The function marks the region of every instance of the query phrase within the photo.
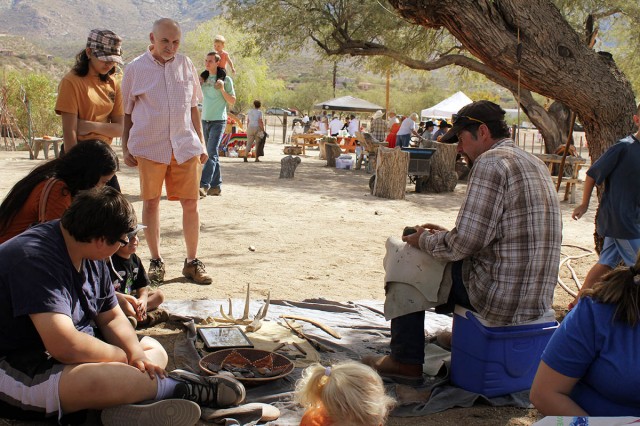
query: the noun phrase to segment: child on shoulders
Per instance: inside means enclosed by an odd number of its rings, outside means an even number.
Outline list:
[[[218,74],[220,71],[224,72],[224,78],[216,78],[224,81],[224,79],[226,76],[226,67],[228,62],[230,67],[233,74],[235,75],[236,71],[233,62],[230,57],[228,52],[224,50],[225,45],[226,41],[225,37],[221,35],[216,35],[214,39],[214,50],[221,58],[219,63]]]

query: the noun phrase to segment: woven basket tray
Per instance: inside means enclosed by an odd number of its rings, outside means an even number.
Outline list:
[[[201,369],[210,374],[216,374],[226,371],[236,372],[236,379],[244,383],[251,384],[256,384],[268,382],[284,377],[291,373],[294,368],[294,364],[287,358],[279,354],[263,350],[246,348],[237,348],[235,349],[226,349],[217,351],[203,357],[199,363]],[[254,377],[246,377],[252,375],[253,373]],[[242,377],[237,375],[242,373]]]

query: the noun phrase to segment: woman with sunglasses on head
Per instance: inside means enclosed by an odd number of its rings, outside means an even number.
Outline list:
[[[67,152],[79,143],[88,140],[101,140],[110,145],[113,138],[121,136],[123,130],[124,112],[117,64],[122,64],[121,51],[122,39],[112,31],[104,29],[93,29],[89,34],[85,48],[77,54],[75,66],[60,81],[55,109],[57,114],[62,116],[63,137],[64,141],[63,150]],[[117,179],[115,175],[109,185],[120,191]]]
[[[118,157],[108,144],[97,140],[93,140],[85,142],[65,155],[42,164],[33,169],[29,174],[15,184],[0,205],[0,244],[21,233],[34,224],[59,218],[66,209],[71,205],[72,199],[79,191],[95,187],[103,186],[114,176],[118,166]]]

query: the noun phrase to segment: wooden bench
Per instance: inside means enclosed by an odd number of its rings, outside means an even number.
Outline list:
[[[356,143],[356,137],[337,137],[337,142],[344,154],[345,153],[355,153],[357,144]]]
[[[389,142],[375,140],[370,133],[356,132],[356,139],[363,148],[363,151],[356,160],[356,169],[359,170],[366,156],[366,173],[374,173],[376,162],[378,149],[382,146],[386,147]]]
[[[59,145],[64,139],[55,137],[57,138],[34,138],[34,149],[33,147],[34,155],[34,159],[37,159],[40,150],[42,149],[44,154],[44,158],[47,159],[49,158],[49,144],[53,144],[54,155],[55,159],[59,157]]]
[[[565,166],[571,166],[571,177],[562,176],[562,183],[566,184],[565,191],[564,201],[568,200],[570,195],[570,203],[575,204],[575,192],[576,184],[582,182],[579,178],[579,172],[582,166],[585,165],[587,160],[581,157],[567,156],[565,160]],[[562,161],[562,155],[548,154],[534,154],[546,164],[553,179],[554,185],[557,185],[558,176],[553,174],[554,165],[558,170]]]

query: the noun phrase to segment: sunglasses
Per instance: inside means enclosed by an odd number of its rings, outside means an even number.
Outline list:
[[[127,240],[122,239],[118,239],[118,241],[121,245],[121,247],[125,247],[123,246],[130,244],[130,242],[134,240],[135,236],[136,237],[139,230],[137,231],[128,232],[126,235],[127,236]]]
[[[453,115],[452,120],[453,124],[455,125],[459,120],[463,118],[480,123],[481,124],[486,124],[486,123],[480,120],[469,116],[461,115]]]

